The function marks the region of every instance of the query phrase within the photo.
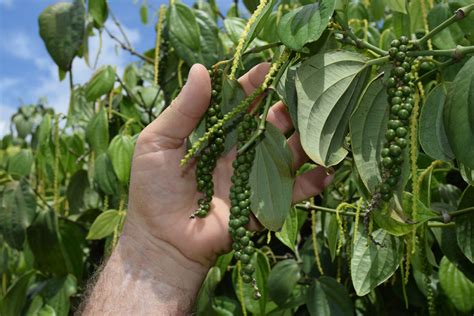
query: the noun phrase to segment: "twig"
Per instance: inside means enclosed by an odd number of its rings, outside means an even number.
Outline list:
[[[131,47],[132,46],[131,43],[128,38],[120,23],[116,17],[113,13],[109,5],[109,13],[112,18],[113,21],[115,25],[116,25],[123,37],[127,46]]]
[[[130,46],[123,42],[114,35],[112,34],[108,28],[104,26],[105,31],[106,31],[110,38],[116,41],[121,47],[123,49],[127,51],[131,54],[139,58],[148,63],[152,64],[154,63],[153,59],[141,54],[136,51]]]
[[[470,54],[474,54],[474,46],[462,46],[458,45],[457,47],[453,49],[437,50],[429,50],[417,51],[415,50],[407,52],[408,57],[409,56],[449,56],[457,60],[461,59],[467,55]]]
[[[449,26],[454,23],[463,19],[467,16],[468,16],[470,12],[474,10],[474,4],[470,4],[457,10],[456,11],[453,16],[452,16],[426,34],[421,38],[417,40],[412,41],[413,45],[416,46],[420,46],[424,43]]]

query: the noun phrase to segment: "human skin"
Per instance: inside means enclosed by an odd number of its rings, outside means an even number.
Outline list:
[[[219,159],[213,176],[215,193],[211,203],[211,209],[206,218],[190,219],[190,215],[196,210],[198,199],[203,195],[196,190],[195,167],[193,160],[187,167],[181,167],[180,162],[186,151],[186,140],[208,108],[211,94],[211,83],[206,67],[196,64],[191,68],[187,82],[179,95],[165,111],[142,131],[137,141],[132,165],[128,211],[123,231],[117,246],[99,275],[84,308],[83,315],[186,315],[191,314],[195,299],[207,272],[218,256],[231,250],[232,241],[228,232],[230,178],[232,174],[232,162],[235,157],[235,149]],[[322,168],[316,168],[296,178],[292,201],[297,202],[320,193],[333,177]],[[267,63],[257,65],[238,80],[248,95],[261,84],[269,68]],[[271,109],[267,118],[269,122],[285,133],[292,130],[291,119],[284,105],[279,101]],[[287,141],[293,155],[293,166],[295,170],[308,160],[301,146],[298,133],[294,133]],[[248,227],[255,230],[259,228],[258,222],[253,217]]]

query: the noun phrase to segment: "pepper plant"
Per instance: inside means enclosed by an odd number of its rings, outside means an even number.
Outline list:
[[[134,143],[140,131],[166,108],[181,89],[191,64],[202,63],[208,68],[212,83],[211,106],[189,139],[189,150],[181,162],[184,167],[191,159],[197,160],[196,185],[203,196],[188,220],[198,221],[212,211],[211,204],[213,193],[212,174],[218,157],[236,146],[238,154],[233,164],[229,233],[234,241],[232,253],[220,256],[207,275],[196,303],[197,315],[469,315],[474,311],[474,62],[474,4],[468,0],[309,1],[259,0],[235,1],[228,12],[222,12],[213,0],[196,2],[192,7],[175,0],[156,9],[152,0],[140,4],[141,21],[156,23],[156,38],[149,39],[150,51],[139,52],[133,48],[107,0],[77,0],[50,5],[39,16],[40,35],[59,71],[60,80],[70,79],[70,100],[68,113],[55,113],[44,100],[20,108],[11,119],[11,132],[0,141],[1,315],[68,315],[77,309],[89,279],[114,248],[127,213],[127,196]],[[87,51],[90,36],[108,36],[137,59],[119,73],[114,64],[100,67],[85,85],[73,82],[73,61],[81,57],[93,68],[93,52]],[[323,166],[335,178],[321,195],[292,206],[292,191],[296,175]],[[236,79],[251,67],[265,61],[272,64],[264,83],[247,97]],[[295,128],[286,135],[265,120],[271,105],[283,100]],[[310,161],[294,172],[291,153],[285,141],[296,132]],[[252,213],[264,228],[254,233],[246,228]],[[121,32],[115,35],[108,27],[113,22]]]

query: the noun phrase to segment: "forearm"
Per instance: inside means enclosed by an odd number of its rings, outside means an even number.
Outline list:
[[[171,249],[165,249],[169,246],[165,244],[159,245],[160,250],[157,251],[157,247],[142,241],[138,242],[134,237],[124,234],[121,238],[116,248],[98,278],[97,282],[90,295],[85,305],[83,315],[187,315],[191,313],[196,296],[207,270],[194,262],[181,261],[178,254]]]

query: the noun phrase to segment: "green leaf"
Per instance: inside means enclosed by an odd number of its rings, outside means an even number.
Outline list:
[[[439,281],[444,293],[449,299],[455,307],[458,310],[464,313],[471,313],[474,309],[474,302],[471,297],[474,297],[474,282],[470,281],[460,270],[458,270],[454,264],[450,262],[448,258],[443,257],[440,263],[439,272]]]
[[[230,80],[226,77],[224,77],[222,82],[221,99],[221,106],[222,114],[224,115],[232,111],[241,101],[245,99],[246,94],[242,87],[237,80]],[[224,126],[225,136],[225,152],[229,151],[236,145],[237,135],[236,127],[237,123],[235,122],[229,122]]]
[[[394,210],[392,206],[387,204],[383,209],[373,213],[374,220],[380,228],[382,228],[392,235],[401,236],[413,231],[414,228],[438,216],[439,215],[428,208],[419,200],[416,201],[417,205],[417,213],[416,222],[415,222],[402,214],[411,214],[413,207],[413,194],[406,192],[402,192],[402,207],[403,213]]]
[[[297,209],[293,207],[290,211],[280,231],[276,232],[275,236],[284,244],[288,247],[294,252],[296,252],[296,239],[298,235],[298,218]]]
[[[115,174],[113,166],[109,157],[107,153],[101,153],[96,159],[94,165],[94,179],[98,185],[99,189],[105,193],[109,195],[115,195],[119,194],[119,190],[118,181],[116,174]]]
[[[54,313],[53,315],[60,315],[65,316],[69,315],[70,309],[70,297],[77,292],[77,288],[76,279],[72,275],[68,275],[63,277],[51,278],[41,284],[41,289],[39,294],[43,297],[45,306],[49,306],[53,309]],[[37,314],[43,315],[44,311]]]
[[[19,250],[23,249],[23,245],[25,240],[25,234],[26,230],[31,224],[34,218],[36,210],[36,198],[27,181],[22,181],[20,182],[9,182],[0,192],[0,231],[4,239],[11,247]]]
[[[464,165],[465,164],[459,163],[459,167],[461,175],[464,181],[465,181],[472,186],[474,186],[474,168],[469,168]]]
[[[447,91],[445,85],[438,85],[427,96],[425,104],[422,108],[419,120],[419,138],[420,144],[426,154],[435,159],[449,161],[455,157],[448,142],[443,119],[443,110],[446,98]]]
[[[98,27],[102,27],[107,19],[108,15],[108,8],[107,1],[105,0],[89,0],[88,3],[88,13],[93,19],[95,23]]]
[[[83,41],[85,28],[85,9],[82,0],[76,0],[72,3],[60,2],[46,8],[39,17],[39,31],[41,36],[50,55],[59,68],[65,71],[70,71],[73,59],[76,55]]]
[[[363,93],[355,110],[350,119],[350,124],[351,146],[355,163],[361,179],[368,190],[373,193],[381,181],[380,166],[380,152],[385,139],[384,135],[387,128],[387,124],[389,113],[389,107],[385,106],[387,98],[386,89],[382,81],[382,76],[378,76],[371,81]]]
[[[27,231],[27,237],[29,246],[35,258],[35,267],[41,271],[58,275],[65,275],[69,272],[67,270],[66,259],[61,247],[60,235],[58,231],[58,220],[55,213],[49,209],[38,213],[34,221]]]
[[[125,185],[128,184],[129,179],[130,175],[132,156],[133,156],[134,145],[132,139],[129,135],[117,135],[111,142],[108,149],[108,154],[110,158],[115,172],[120,182]]]
[[[216,267],[212,267],[208,272],[206,278],[203,283],[200,289],[199,293],[197,297],[196,309],[198,314],[208,314],[212,307],[215,289],[221,280],[222,278],[221,270]]]
[[[300,268],[299,264],[293,259],[288,259],[279,262],[273,267],[269,275],[268,280],[268,291],[269,297],[279,305],[281,305],[285,303],[291,295],[298,281],[301,277]]]
[[[219,31],[218,27],[216,23],[208,13],[202,10],[195,10],[196,21],[199,27],[200,31],[200,50],[204,65],[209,68],[221,59],[221,57],[223,54],[222,49],[222,45],[219,39]]]
[[[101,106],[101,109],[94,116],[87,126],[86,131],[86,138],[90,145],[93,150],[99,155],[103,153],[107,150],[109,142],[109,128],[107,114],[105,108]]]
[[[305,44],[318,40],[326,28],[335,8],[335,0],[320,0],[315,3],[308,4],[293,10],[284,15],[281,19],[277,29],[280,40],[288,47],[297,51],[301,51]]]
[[[399,12],[405,14],[407,13],[406,8],[406,0],[387,0],[386,2],[389,8],[393,11]]]
[[[287,143],[285,136],[275,127],[269,123],[266,126],[264,137],[255,147],[256,153],[249,179],[250,185],[252,189],[251,202],[251,208],[254,214],[262,225],[270,230],[276,231],[280,230],[290,210],[292,201],[292,195],[294,180],[292,170],[292,155]]]
[[[86,189],[89,188],[89,183],[88,174],[86,170],[79,170],[74,174],[73,174],[69,181],[67,188],[66,194],[67,200],[69,204],[69,212],[72,214],[76,214],[83,210],[84,206],[84,200],[83,198],[85,194]]]
[[[243,31],[245,27],[245,21],[243,18],[235,17],[226,17],[223,22],[224,27],[226,32],[230,39],[234,44],[235,45],[237,45],[238,41],[239,41],[240,35]]]
[[[84,250],[86,247],[86,231],[81,224],[65,219],[60,219],[58,223],[61,242],[61,247],[65,257],[67,268],[69,273],[75,276],[79,280],[83,279],[82,278],[85,266],[84,264],[85,258]]]
[[[103,66],[95,72],[92,78],[90,79],[85,88],[85,92],[86,100],[90,102],[96,100],[102,96],[110,92],[113,88],[115,81],[115,69],[111,66]]]
[[[140,19],[142,23],[146,25],[148,22],[148,8],[145,2],[140,6]]]
[[[357,76],[365,66],[365,57],[355,53],[344,51],[333,51],[313,56],[305,61],[297,71],[296,85],[298,100],[298,125],[303,149],[313,161],[320,165],[327,167],[337,164],[347,155],[347,150],[343,146],[350,115],[358,99],[359,94],[365,82],[365,73]]]
[[[467,258],[474,264],[474,216],[468,213],[467,215],[456,216],[455,221],[456,225],[455,226],[457,241],[458,246]],[[461,197],[458,208],[461,209],[466,209],[474,206],[474,186],[468,186],[464,191]]]
[[[308,291],[307,296],[307,305],[310,315],[315,316],[346,316],[353,315],[354,311],[351,299],[345,287],[334,279],[326,276],[318,278]]]
[[[362,296],[367,294],[376,287],[391,277],[396,271],[403,256],[403,245],[397,237],[391,235],[386,231],[382,229],[378,229],[372,233],[374,240],[383,245],[378,246],[368,238],[366,233],[365,228],[361,227],[357,235],[357,239],[355,243],[351,260],[351,272],[352,282],[357,295]]]
[[[277,84],[276,90],[280,98],[284,103],[287,107],[294,126],[297,130],[298,126],[297,115],[297,103],[298,103],[296,87],[295,85],[297,66],[287,67],[281,78]]]
[[[26,302],[28,289],[30,284],[32,283],[32,280],[35,276],[35,271],[29,271],[17,279],[14,284],[10,287],[1,301],[0,308],[0,315],[21,315],[21,312]]]
[[[108,236],[114,232],[118,225],[120,221],[122,215],[116,210],[107,210],[98,216],[92,224],[86,239],[92,240],[97,239],[101,239]]]
[[[469,168],[474,169],[474,146],[468,146],[465,144],[474,144],[474,102],[471,101],[474,100],[474,57],[471,57],[461,69],[455,78],[453,83],[450,87],[444,111],[444,122],[447,136],[452,150],[459,161]]]
[[[192,9],[185,5],[180,3],[176,3],[168,8],[167,18],[169,29],[169,35],[174,47],[174,42],[178,42],[182,45],[191,50],[199,52],[200,48],[200,30],[196,20],[196,18]]]
[[[337,247],[339,236],[339,230],[338,225],[337,218],[335,214],[329,214],[326,216],[329,216],[329,221],[326,232],[327,236],[327,240],[328,248],[330,253],[331,261],[333,262],[336,257]]]
[[[19,152],[12,156],[8,159],[8,163],[7,172],[11,175],[16,179],[29,175],[33,162],[33,155],[30,149],[21,149]]]

